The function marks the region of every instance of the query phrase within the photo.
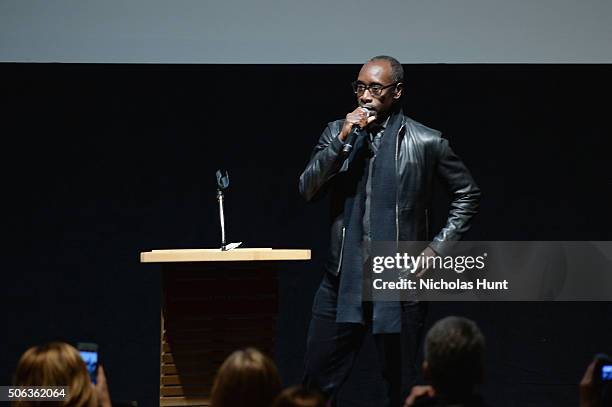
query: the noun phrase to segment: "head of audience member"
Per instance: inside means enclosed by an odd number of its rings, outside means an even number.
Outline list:
[[[281,392],[273,403],[272,407],[326,407],[326,401],[323,395],[319,392],[300,385],[295,385],[285,389]]]
[[[437,396],[442,396],[451,400],[460,400],[469,398],[476,393],[477,387],[483,380],[483,362],[485,343],[484,337],[475,322],[466,318],[454,316],[450,316],[437,321],[429,330],[425,339],[425,360],[423,364],[423,375],[430,380]]]
[[[14,386],[68,386],[67,398],[57,405],[69,407],[94,407],[98,406],[96,391],[90,380],[85,364],[77,349],[67,343],[59,342],[53,342],[29,348],[20,358],[14,376]],[[52,405],[54,403],[30,401],[17,401],[13,405],[17,407],[26,407],[42,405]]]
[[[227,357],[219,369],[212,388],[211,407],[269,407],[281,390],[280,378],[276,366],[272,360],[257,349],[247,348],[235,351]]]

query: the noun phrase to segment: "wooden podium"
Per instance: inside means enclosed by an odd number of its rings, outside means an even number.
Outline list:
[[[241,248],[228,251],[217,249],[156,250],[140,253],[140,263],[160,263],[162,267],[162,296],[160,370],[160,406],[208,406],[214,377],[223,360],[233,351],[239,348],[253,346],[272,356],[276,315],[278,306],[277,291],[277,270],[283,261],[310,260],[310,250],[298,250],[262,248]]]

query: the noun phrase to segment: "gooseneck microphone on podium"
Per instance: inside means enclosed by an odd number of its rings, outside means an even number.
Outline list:
[[[224,208],[224,192],[229,186],[229,177],[228,172],[220,169],[216,171],[217,191],[217,199],[219,207],[219,214],[221,234],[221,250],[226,251],[231,250],[241,245],[242,242],[233,243],[227,244],[226,241],[225,227]]]
[[[217,199],[219,207],[219,213],[221,232],[221,251],[227,251],[225,232],[224,207],[224,190],[228,188],[229,184],[229,176],[227,171],[217,170],[216,174],[217,186]]]

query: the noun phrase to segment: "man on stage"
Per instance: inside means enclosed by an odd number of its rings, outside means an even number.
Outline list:
[[[314,300],[307,342],[304,383],[322,390],[330,397],[334,406],[340,386],[347,379],[366,332],[372,330],[388,398],[386,406],[399,407],[417,380],[416,357],[426,313],[426,303],[413,301],[393,302],[363,301],[363,267],[369,256],[370,241],[432,241],[425,250],[425,255],[443,254],[445,241],[459,240],[469,227],[470,221],[477,211],[480,191],[467,169],[438,131],[429,128],[404,115],[399,104],[403,89],[403,67],[392,57],[378,55],[363,65],[353,86],[358,106],[343,119],[329,123],[323,132],[300,179],[300,192],[309,202],[327,192],[331,194],[331,232],[330,251],[323,279]],[[452,201],[446,225],[433,239],[429,239],[429,209],[435,175],[442,178],[452,195]]]

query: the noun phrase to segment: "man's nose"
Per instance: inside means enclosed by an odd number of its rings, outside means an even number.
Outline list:
[[[372,101],[372,96],[369,89],[366,89],[362,94],[360,97],[360,101],[364,104]]]

